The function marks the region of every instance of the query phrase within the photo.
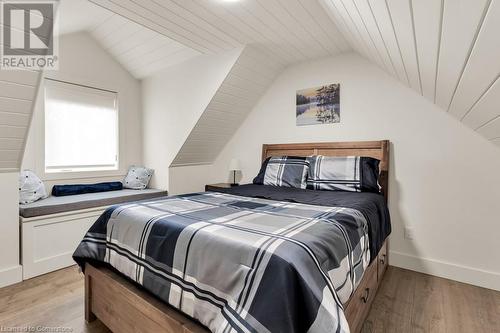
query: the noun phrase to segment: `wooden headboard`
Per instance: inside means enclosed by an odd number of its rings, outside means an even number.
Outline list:
[[[389,151],[389,140],[382,140],[380,141],[337,142],[307,143],[277,144],[264,144],[262,151],[262,161],[271,156],[282,156],[286,155],[293,156],[309,156],[313,155],[336,156],[355,156],[372,157],[380,160],[380,175],[379,182],[381,187],[381,191],[387,202],[388,194]]]

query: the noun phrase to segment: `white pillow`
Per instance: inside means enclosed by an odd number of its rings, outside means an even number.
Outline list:
[[[20,172],[19,179],[19,204],[28,204],[47,197],[47,193],[43,183],[35,173],[29,170],[25,170]]]
[[[123,187],[130,189],[143,189],[147,188],[149,181],[154,171],[155,170],[139,166],[131,166],[129,169],[127,174],[123,182]]]

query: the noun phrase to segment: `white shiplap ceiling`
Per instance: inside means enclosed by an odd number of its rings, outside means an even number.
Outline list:
[[[256,74],[265,63],[276,63],[280,69],[293,63],[310,60],[354,50],[492,142],[500,146],[500,39],[497,35],[500,28],[500,0],[244,0],[236,1],[208,0],[61,0],[59,21],[61,34],[86,30],[130,72],[138,78],[146,77],[165,67],[171,66],[200,54],[215,54],[250,45],[262,58],[251,68]],[[0,127],[13,138],[0,137],[1,164],[9,167],[18,156],[8,151],[19,135],[17,127],[28,126],[21,121],[22,115],[13,115],[26,109],[30,96],[16,96],[31,89],[29,84],[21,83],[16,90],[8,78],[0,79],[4,94],[14,94],[10,97],[0,96],[0,102],[5,101],[5,107],[21,106],[0,111]],[[188,156],[195,143],[204,141],[203,133],[229,122],[217,107],[208,107],[179,153],[177,164],[210,163],[221,149],[222,139],[212,145],[203,161]],[[228,128],[227,134],[244,119],[244,115],[259,98],[262,92],[251,95],[236,93],[252,89],[251,79],[234,81],[229,77],[213,99],[219,105],[234,103],[245,106],[244,111]],[[236,63],[234,73],[239,71]]]
[[[500,101],[500,40],[497,35],[500,28],[500,0],[246,0],[235,1],[209,0],[89,0],[111,11],[130,19],[201,53],[216,53],[247,44],[259,45],[275,60],[285,65],[336,54],[353,49],[360,54],[495,144],[500,144],[500,110],[497,106]]]
[[[1,68],[0,71],[0,172],[10,172],[17,171],[21,164],[26,140],[32,113],[41,75],[40,69],[26,70],[22,69],[18,70],[12,70]],[[23,23],[14,19],[11,22],[12,34],[24,37]],[[51,43],[51,31],[47,30],[42,33],[39,37],[42,41]],[[33,19],[38,20],[41,16],[35,12],[31,12]],[[5,24],[2,20],[1,25]]]
[[[202,54],[215,54],[238,48],[245,47],[228,75],[195,125],[173,161],[172,166],[212,163],[219,153],[272,82],[277,74],[286,66],[295,63],[335,55],[352,49],[328,14],[317,0],[243,0],[236,2],[216,0],[89,0],[117,14],[168,37]]]
[[[497,34],[500,29],[500,0],[319,0],[337,23],[351,45],[355,50],[422,95],[495,144],[500,145],[500,39]]]
[[[40,71],[22,70],[0,70],[0,172],[15,171],[19,169],[21,162],[31,117],[34,102],[40,77]]]
[[[89,0],[99,5],[142,25],[169,37],[186,46],[205,54],[219,53],[249,44],[258,44],[277,60],[286,64],[338,54],[351,49],[333,21],[317,0],[244,0],[233,2],[218,0],[97,0]]]
[[[59,8],[58,19],[60,33],[65,34],[83,31],[90,33],[93,38],[125,68],[135,77],[140,79],[149,76],[159,70],[172,66],[201,54],[201,53],[183,45],[168,37],[134,22],[102,7],[85,0],[62,0]]]

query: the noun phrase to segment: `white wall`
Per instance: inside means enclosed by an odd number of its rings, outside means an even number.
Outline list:
[[[222,55],[212,56],[201,56],[174,67],[169,68],[149,78],[143,80],[142,85],[143,108],[144,158],[144,165],[156,170],[151,182],[151,186],[158,188],[171,190],[169,184],[169,167],[171,163],[192,129],[228,73],[241,51],[238,49]]]
[[[18,172],[11,173],[0,173],[0,263],[0,288],[7,285],[18,282],[22,280],[22,269],[19,263],[19,226],[18,222],[19,218],[18,211]]]
[[[355,54],[347,54],[342,56],[299,65],[289,68],[278,78],[219,156],[215,164],[197,172],[204,174],[207,181],[227,181],[229,176],[228,165],[231,157],[240,158],[243,169],[243,182],[249,182],[257,174],[260,164],[262,143],[372,140],[387,139],[391,140],[390,202],[393,230],[390,242],[391,264],[500,290],[500,252],[497,247],[500,233],[499,213],[500,185],[500,150],[496,147],[414,92]],[[295,90],[328,83],[341,83],[341,124],[296,127],[295,122]],[[204,184],[201,177],[189,178],[189,171],[175,176],[184,180],[187,191],[202,190]],[[412,242],[404,238],[404,226],[413,226],[416,238]]]
[[[22,165],[22,169],[33,169],[44,181],[49,192],[53,184],[78,183],[87,183],[116,180],[121,180],[131,164],[142,164],[142,122],[140,82],[133,77],[92,39],[88,34],[83,32],[60,36],[59,44],[59,70],[43,73],[46,77],[118,92],[120,145],[119,156],[119,170],[115,171],[83,172],[60,174],[45,174],[44,169],[44,105],[43,96],[44,90],[42,86],[37,99]]]
[[[85,33],[78,33],[60,37],[60,51],[59,70],[45,73],[45,77],[106,89],[118,92],[119,106],[120,148],[119,170],[93,173],[45,174],[44,169],[44,132],[43,89],[41,89],[37,99],[29,131],[22,165],[22,169],[32,169],[43,179],[49,193],[53,184],[106,181],[122,179],[130,164],[142,164],[142,123],[140,89],[140,82],[135,79],[110,56],[90,37]],[[19,263],[19,254],[18,173],[0,173],[0,287],[21,281],[22,277],[22,269]]]
[[[203,191],[206,184],[212,184],[222,182],[222,179],[225,183],[225,178],[221,174],[220,170],[213,171],[215,167],[212,165],[194,165],[190,166],[185,166],[171,167],[169,170],[169,195],[173,195]]]

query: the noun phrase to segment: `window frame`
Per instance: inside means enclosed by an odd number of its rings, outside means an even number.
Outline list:
[[[36,158],[36,168],[42,176],[43,180],[55,180],[78,179],[122,176],[124,172],[122,165],[122,140],[120,116],[120,94],[118,89],[109,89],[93,83],[87,84],[78,83],[73,80],[72,81],[53,78],[46,75],[43,79],[43,86],[40,90],[38,95],[42,113],[40,111],[41,122],[39,132],[36,136],[39,140],[37,157]],[[69,168],[64,168],[49,170],[46,166],[45,150],[46,148],[46,137],[45,133],[46,129],[45,119],[46,111],[46,80],[59,82],[65,84],[73,85],[85,88],[95,89],[116,94],[115,104],[116,116],[116,165],[112,167],[99,167],[93,168],[77,167],[73,169]]]

